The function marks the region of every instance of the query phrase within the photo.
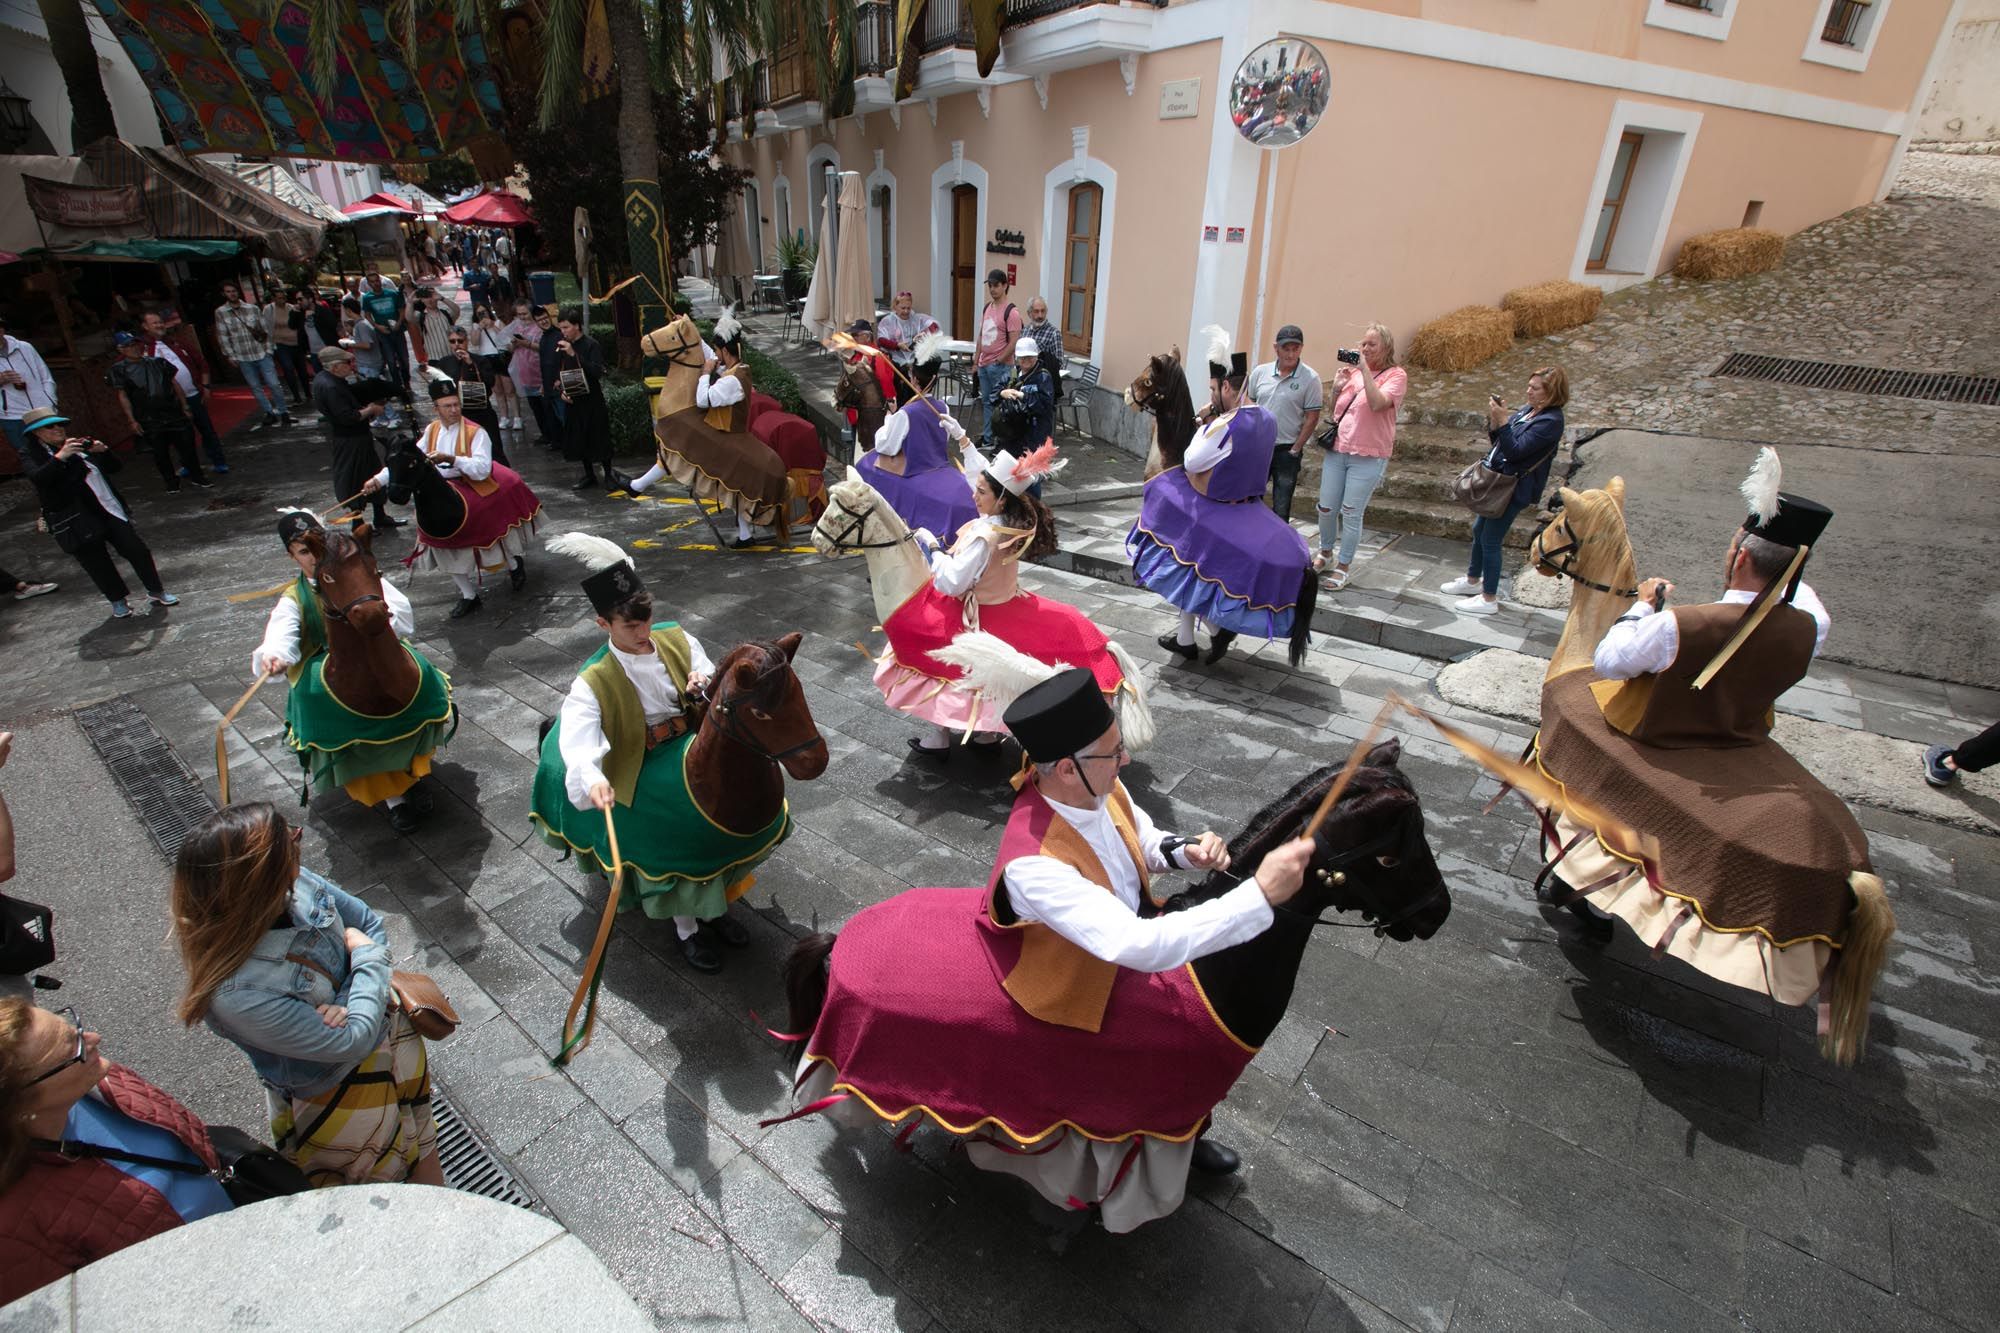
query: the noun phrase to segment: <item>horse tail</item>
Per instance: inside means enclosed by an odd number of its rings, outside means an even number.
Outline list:
[[[1311,624],[1316,607],[1319,585],[1317,572],[1308,564],[1304,569],[1294,612],[1294,622],[1288,644],[1288,661],[1295,669],[1303,662],[1310,642]]]
[[[1123,743],[1128,750],[1143,749],[1152,743],[1157,732],[1145,695],[1143,682],[1136,663],[1115,639],[1107,642],[1107,650],[1120,670],[1123,679],[1117,709]]]
[[[805,936],[794,945],[785,962],[783,976],[788,1005],[787,1032],[799,1034],[794,1046],[801,1044],[819,1020],[827,995],[830,955],[836,939],[833,933],[821,932]]]
[[[1835,960],[1828,1032],[1820,1038],[1822,1055],[1840,1066],[1852,1065],[1865,1050],[1873,985],[1880,974],[1896,922],[1880,876],[1858,871],[1851,874],[1848,881],[1855,900],[1841,949]]]

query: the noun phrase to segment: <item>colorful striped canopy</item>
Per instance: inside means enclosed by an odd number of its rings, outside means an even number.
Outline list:
[[[407,62],[390,23],[391,0],[311,0],[336,7],[342,18],[334,88],[329,99],[316,96],[306,74],[308,10],[297,0],[281,3],[272,22],[266,0],[90,0],[140,71],[173,143],[184,151],[227,151],[256,156],[288,156],[373,163],[432,161],[493,135],[501,119],[500,94],[478,29],[455,29],[451,5],[423,0],[416,4],[416,48]]]

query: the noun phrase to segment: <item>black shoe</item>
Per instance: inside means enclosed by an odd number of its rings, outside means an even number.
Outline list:
[[[206,490],[213,488],[213,483],[203,478],[190,478],[190,484],[198,489]]]
[[[479,610],[481,605],[481,598],[461,598],[448,614],[448,618],[454,620],[461,619]]]
[[[1235,631],[1217,630],[1212,635],[1211,644],[1205,659],[1206,663],[1213,664],[1219,661],[1226,653],[1230,644],[1237,636]]]
[[[517,558],[509,573],[510,584],[514,590],[518,591],[525,587],[527,580],[527,574],[524,558]]]
[[[632,479],[620,475],[607,468],[604,475],[604,487],[607,493],[628,490]]]
[[[908,748],[917,756],[927,759],[942,762],[948,762],[953,752],[950,746],[935,748],[924,745],[919,737],[906,737]]]
[[[700,972],[713,974],[720,971],[723,964],[721,955],[709,940],[706,932],[697,930],[695,934],[677,941],[681,954],[690,967]]]
[[[385,514],[373,522],[371,526],[378,531],[385,531],[398,529],[406,525],[406,521],[397,519]]]
[[[420,826],[421,816],[407,800],[389,810],[389,821],[392,828],[399,833],[407,835],[413,833]]]
[[[1207,1137],[1198,1138],[1192,1151],[1190,1165],[1192,1170],[1214,1175],[1224,1175],[1236,1172],[1241,1164],[1240,1155],[1233,1150]]]
[[[280,415],[279,424],[284,427],[289,428],[295,427],[297,423],[291,413],[287,412]]]
[[[598,485],[598,480],[593,469],[586,469],[580,478],[570,487],[574,491],[582,491],[594,488]]]
[[[747,947],[751,941],[750,933],[745,926],[731,916],[726,914],[724,916],[705,922],[724,943],[733,948]]]
[[[1160,646],[1185,659],[1192,660],[1199,656],[1199,649],[1193,644],[1181,644],[1178,640],[1176,632],[1171,631],[1159,637],[1157,641]]]
[[[412,809],[420,816],[428,815],[434,810],[434,798],[427,784],[421,781],[404,792],[404,805]]]
[[[1574,919],[1571,925],[1584,943],[1600,948],[1610,943],[1614,937],[1613,920],[1594,912],[1582,899],[1569,903],[1566,909]]]
[[[248,428],[248,433],[254,433],[261,432],[270,428],[275,424],[275,418],[267,416],[264,419],[253,425]]]

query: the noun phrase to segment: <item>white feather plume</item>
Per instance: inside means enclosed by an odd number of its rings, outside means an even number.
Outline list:
[[[426,363],[424,367],[426,377],[428,382],[456,382],[453,376],[434,365]]]
[[[1750,515],[1761,525],[1777,515],[1780,506],[1781,468],[1778,453],[1768,445],[1760,448],[1755,464],[1739,488]]]
[[[577,560],[593,573],[628,560],[626,552],[614,542],[594,535],[580,532],[559,534],[547,541],[546,546],[551,552]]]
[[[1144,686],[1137,664],[1116,640],[1107,642],[1107,649],[1123,675],[1125,688],[1116,696],[1114,707],[1119,719],[1122,742],[1129,752],[1147,748],[1155,738],[1156,727],[1144,694]]]
[[[1069,667],[1065,664],[1050,665],[1021,652],[992,634],[982,631],[968,631],[955,637],[950,644],[934,651],[932,655],[939,660],[961,668],[964,674],[958,688],[968,691],[977,690],[995,710],[1003,710],[1027,690]]]
[[[1233,351],[1233,335],[1217,323],[1203,327],[1202,333],[1207,345],[1205,357],[1208,364],[1229,366]]]
[[[712,336],[715,340],[725,342],[737,338],[741,332],[741,324],[734,315],[734,305],[726,305],[713,327]]]
[[[291,514],[305,514],[314,518],[317,523],[318,517],[317,512],[307,507],[293,505],[291,506],[276,506],[274,512],[281,516]]]
[[[912,347],[912,356],[914,364],[922,364],[939,360],[942,356],[944,345],[948,341],[943,333],[938,331],[931,331],[917,336]]]

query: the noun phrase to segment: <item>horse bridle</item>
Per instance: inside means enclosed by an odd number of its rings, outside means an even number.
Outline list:
[[[1438,883],[1429,893],[1405,905],[1392,916],[1358,922],[1347,922],[1301,912],[1284,904],[1275,905],[1273,911],[1308,920],[1313,927],[1372,929],[1379,938],[1444,897],[1448,900],[1448,889],[1441,876]],[[1344,868],[1368,858],[1382,855],[1385,848],[1401,845],[1408,835],[1401,820],[1392,828],[1368,841],[1337,854],[1319,868],[1322,882],[1344,883]]]
[[[373,602],[385,602],[385,597],[380,592],[363,595],[341,607],[322,598],[324,616],[346,624],[349,612],[363,605]]]
[[[719,702],[715,696],[716,684],[712,679],[700,696],[717,728],[724,736],[765,759],[777,762],[825,743],[823,735],[816,728],[809,739],[781,750],[769,749],[743,726],[734,713],[738,705],[761,703],[774,684],[780,681],[786,673],[782,667],[775,667],[761,674],[754,683],[737,697],[727,702]]]
[[[868,509],[855,513],[849,513],[851,522],[837,534],[826,538],[827,543],[836,550],[857,551],[861,550],[894,548],[914,539],[914,532],[906,532],[902,537],[889,541],[866,542],[849,540],[862,529],[866,521],[875,512],[876,506],[871,505]]]
[[[685,368],[693,368],[700,369],[701,362],[690,362],[680,359],[683,353],[698,350],[701,345],[699,341],[691,343],[682,340],[669,349],[662,351],[656,347],[652,354],[661,356],[671,364]],[[647,341],[652,341],[649,334]]]
[[[1620,589],[1584,577],[1575,570],[1575,556],[1581,547],[1581,541],[1565,523],[1565,529],[1569,534],[1569,542],[1552,550],[1544,548],[1537,559],[1537,563],[1546,564],[1560,575],[1585,587],[1620,598],[1637,597],[1638,588]],[[1534,540],[1538,542],[1548,529],[1545,527]]]

